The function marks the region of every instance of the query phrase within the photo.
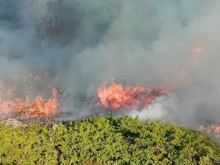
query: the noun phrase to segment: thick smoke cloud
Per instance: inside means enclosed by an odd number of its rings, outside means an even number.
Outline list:
[[[99,85],[105,81],[115,80],[132,84],[141,83],[168,83],[175,79],[193,54],[192,50],[194,46],[200,45],[203,50],[198,59],[197,65],[185,81],[168,96],[156,100],[154,104],[149,107],[147,111],[135,112],[131,115],[138,113],[142,119],[154,118],[172,121],[181,121],[185,124],[194,125],[204,120],[210,122],[218,123],[220,118],[219,101],[220,97],[219,86],[220,88],[219,61],[220,25],[218,20],[220,16],[220,2],[216,0],[171,0],[167,1],[161,0],[142,0],[138,1],[126,0],[96,1],[80,0],[0,0],[0,20],[1,24],[0,31],[0,79],[5,80],[15,76],[19,77],[29,74],[40,74],[48,71],[50,78],[50,82],[61,80],[61,84],[73,98],[94,96]],[[82,111],[69,106],[70,111]],[[92,114],[92,110],[84,110],[83,113]],[[80,99],[76,99],[70,103],[76,104]]]

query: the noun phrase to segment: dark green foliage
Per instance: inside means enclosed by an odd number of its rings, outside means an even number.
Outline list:
[[[57,123],[50,125],[33,122],[28,127],[22,127],[12,128],[4,124],[0,124],[0,164],[47,164],[62,164],[66,165],[73,164],[94,165],[111,164],[121,164],[128,165],[147,164],[151,165],[158,164],[174,165],[195,164],[207,165],[220,161],[220,151],[219,147],[212,138],[201,132],[176,126],[166,123],[151,122],[144,124],[140,123],[138,119],[132,119],[129,117],[117,118],[119,117],[106,116],[108,117],[95,117],[81,121],[71,122],[67,124]]]

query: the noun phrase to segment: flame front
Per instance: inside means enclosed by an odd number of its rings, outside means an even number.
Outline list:
[[[23,116],[30,116],[28,115],[35,117],[46,116],[44,117],[55,116],[53,115],[57,114],[58,104],[57,93],[56,89],[53,88],[52,91],[52,97],[46,101],[41,97],[40,96],[36,97],[31,103],[27,97],[25,98],[16,98],[16,102],[14,106],[13,105],[13,109],[16,113],[17,112]]]
[[[118,84],[114,82],[111,83],[110,86],[105,86],[101,85],[98,89],[97,93],[99,100],[99,101],[98,105],[102,105],[106,108],[114,109],[123,108],[137,108],[141,106],[142,107],[148,107],[156,98],[160,96],[165,95],[169,92],[175,89],[183,83],[187,78],[193,70],[198,62],[200,55],[203,51],[203,47],[200,45],[195,45],[192,50],[193,55],[191,56],[190,57],[184,67],[177,76],[177,77],[172,80],[169,84],[169,86],[160,85],[156,85],[132,86],[123,86],[122,84]]]
[[[201,126],[200,125],[199,130],[204,131],[208,132],[206,133],[211,133],[220,134],[220,125],[214,124],[210,125],[205,127],[206,126]]]
[[[0,114],[1,118],[8,118],[15,115],[19,118],[39,117],[48,117],[56,115],[58,112],[59,103],[57,97],[57,93],[56,89],[52,88],[52,97],[47,100],[39,96],[34,99],[31,102],[30,100],[27,96],[24,98],[14,98],[13,100],[13,92],[8,92],[11,90],[5,90],[1,82],[0,89]]]
[[[103,86],[103,85],[98,88],[98,92],[97,92],[99,100],[99,105],[103,105],[106,108],[116,109],[121,108],[131,108],[146,107],[152,103],[156,98],[160,96],[165,95],[168,93],[168,88],[165,86],[123,86],[122,84],[118,84],[118,83],[113,82],[108,86]]]

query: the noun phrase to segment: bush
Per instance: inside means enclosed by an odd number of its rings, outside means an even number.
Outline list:
[[[62,164],[66,165],[73,164],[94,165],[111,164],[126,164],[130,165],[145,164],[164,164],[168,165],[175,164],[179,165],[190,164],[211,164],[220,161],[220,148],[214,140],[203,132],[191,129],[184,128],[167,123],[159,123],[155,121],[143,124],[137,119],[133,119],[129,117],[117,118],[119,117],[106,116],[108,117],[95,117],[80,121],[71,122],[67,124],[61,123],[45,124],[34,122],[26,127],[21,127],[12,128],[2,123],[0,125],[0,164]]]

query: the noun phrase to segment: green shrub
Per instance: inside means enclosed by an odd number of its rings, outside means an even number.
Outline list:
[[[61,123],[45,124],[33,122],[26,127],[19,127],[13,128],[0,122],[0,164],[28,164],[61,164],[65,165],[74,164],[92,165],[111,164],[125,164],[129,165],[146,164],[152,165],[157,164],[175,165],[202,164],[211,164],[220,161],[220,148],[214,140],[203,132],[191,129],[184,128],[167,123],[159,123],[155,121],[143,124],[139,122],[138,118],[133,119],[129,117],[117,118],[119,117],[106,116],[108,117],[95,117],[80,121],[71,122],[67,124]]]

